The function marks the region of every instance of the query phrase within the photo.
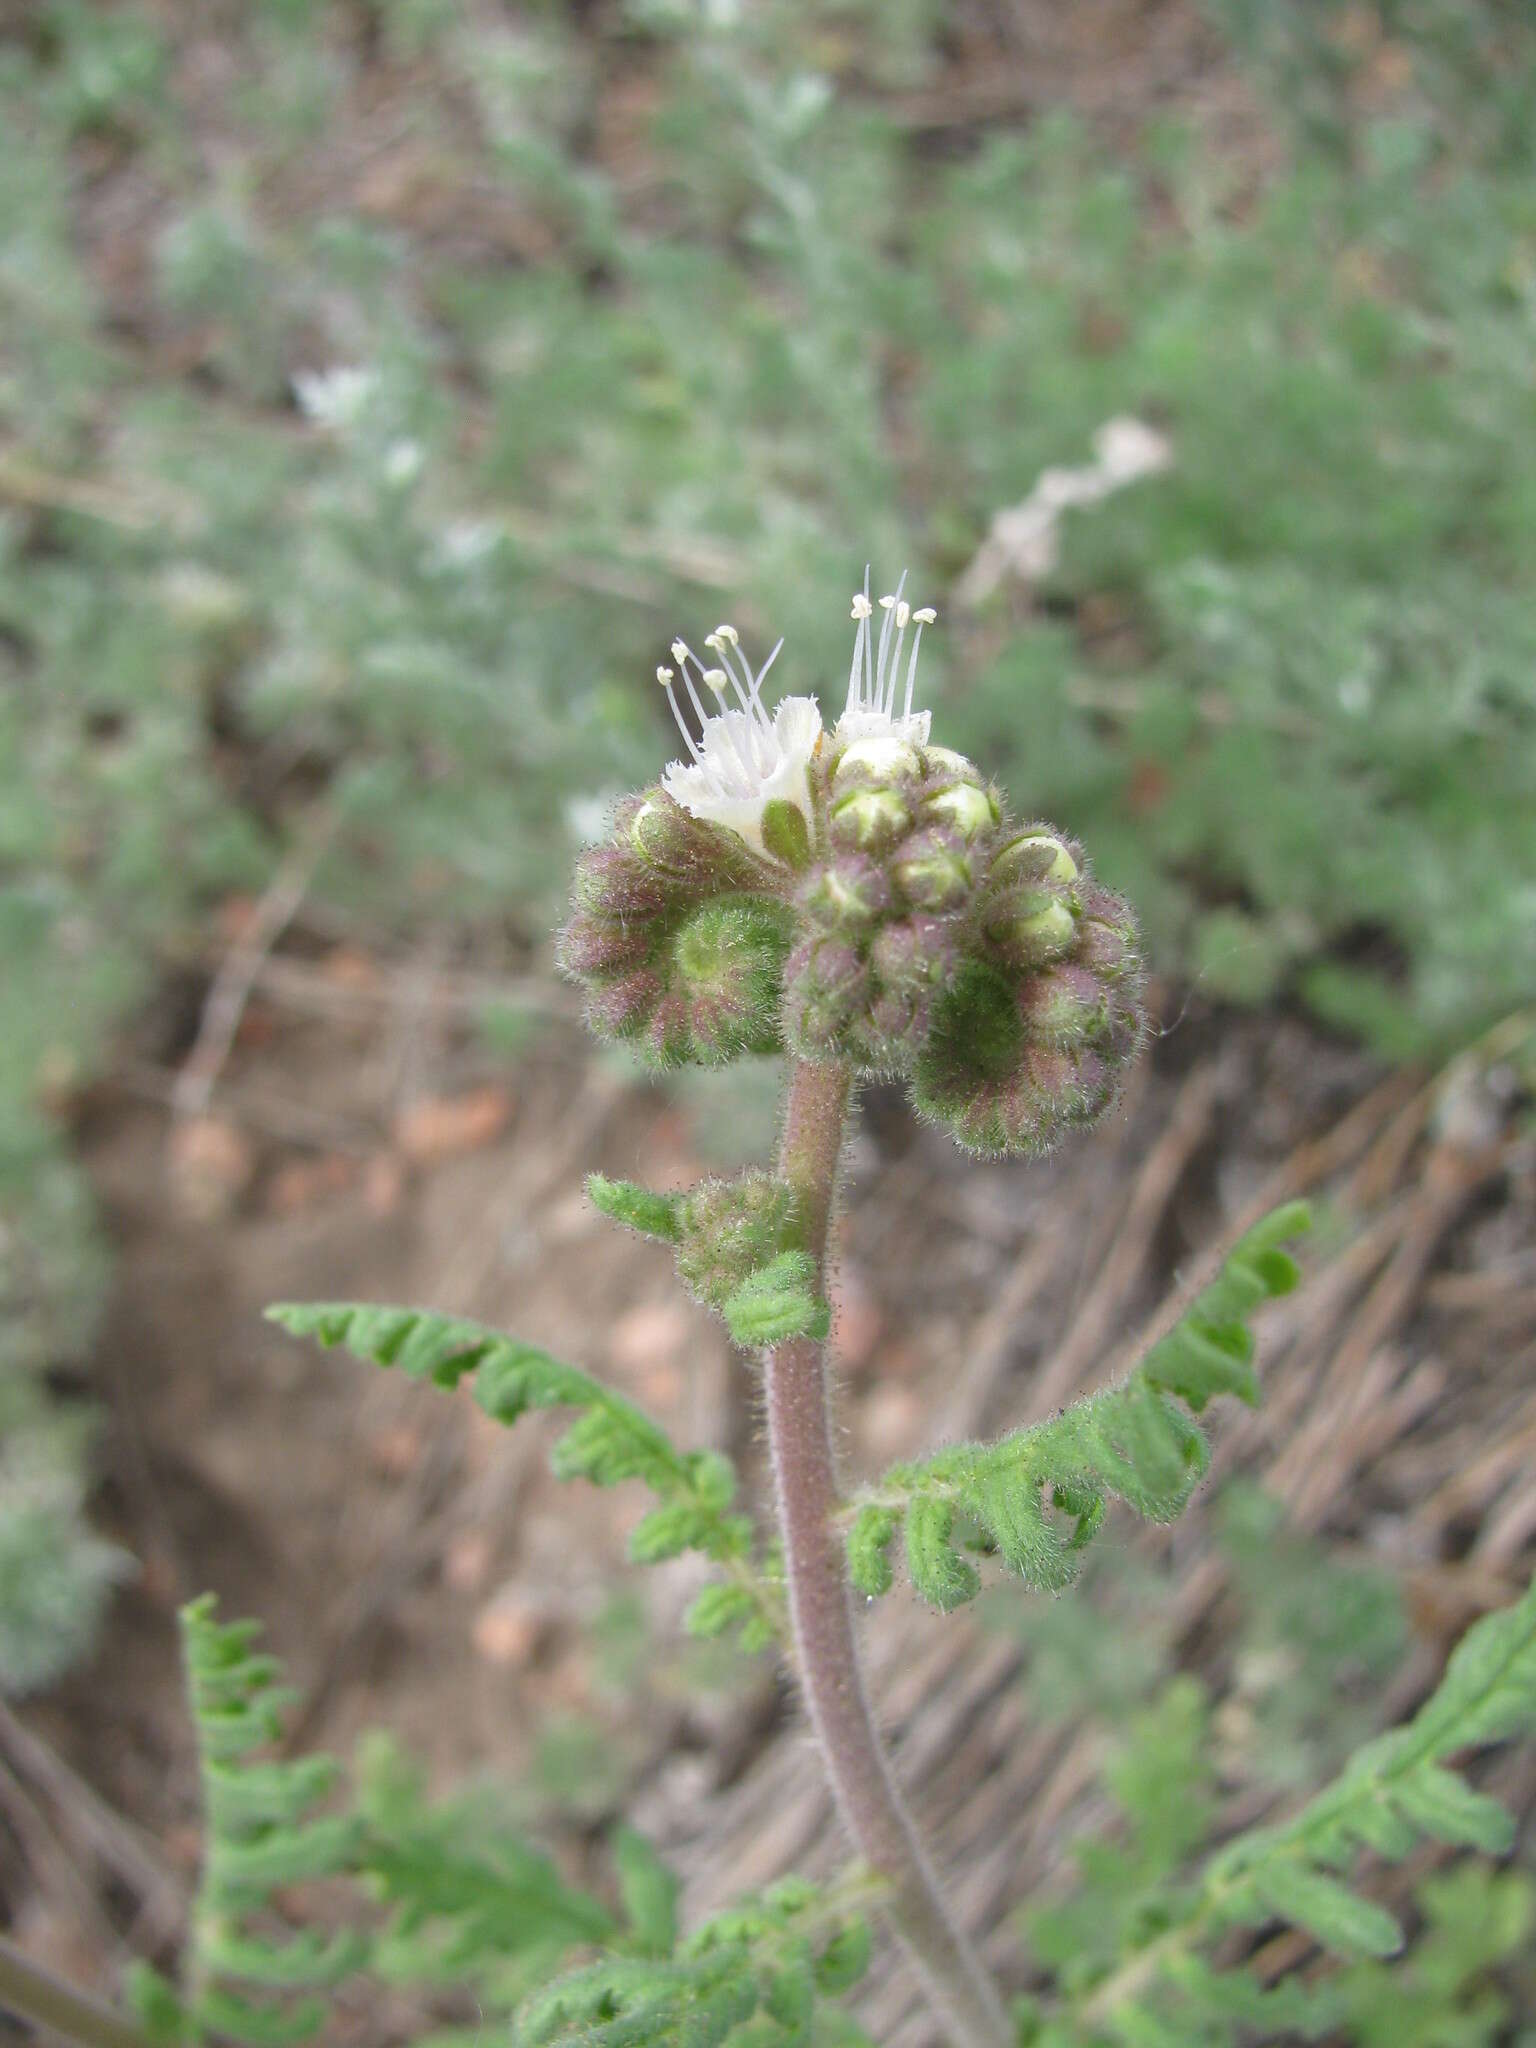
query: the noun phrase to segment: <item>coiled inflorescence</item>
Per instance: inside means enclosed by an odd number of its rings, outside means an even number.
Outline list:
[[[916,1106],[976,1152],[1042,1152],[1104,1112],[1143,1036],[1142,975],[1134,916],[1123,900],[1093,881],[1082,848],[1047,825],[1010,823],[1003,794],[958,752],[929,744],[930,713],[913,709],[918,643],[933,612],[909,607],[898,590],[872,604],[867,581],[852,606],[857,631],[844,711],[829,732],[812,697],[786,697],[771,714],[760,697],[766,666],[755,673],[728,624],[706,638],[717,665],[706,668],[680,640],[659,676],[691,757],[670,767],[661,786],[621,806],[610,841],[580,858],[574,913],[560,940],[560,963],[586,990],[588,1022],[601,1037],[628,1039],[658,1066],[787,1048],[802,1059],[843,1061],[864,1074],[908,1075]]]

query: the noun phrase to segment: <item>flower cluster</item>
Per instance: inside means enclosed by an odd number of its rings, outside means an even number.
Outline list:
[[[781,1044],[777,1021],[783,965],[793,937],[790,907],[762,888],[758,866],[735,833],[692,815],[662,789],[652,789],[621,804],[609,843],[583,853],[576,867],[573,914],[558,939],[558,963],[585,991],[587,1024],[600,1038],[629,1041],[656,1067],[722,1064],[742,1054],[773,1052]]]
[[[919,645],[933,610],[909,606],[903,586],[872,602],[867,579],[852,605],[855,639],[844,708],[829,731],[814,697],[786,696],[769,712],[762,684],[780,648],[755,672],[730,624],[707,636],[708,664],[679,639],[658,675],[689,756],[669,766],[660,787],[621,806],[609,844],[586,853],[578,866],[575,911],[561,938],[560,962],[586,988],[588,1021],[601,1036],[631,1039],[658,1065],[786,1048],[805,1059],[843,1061],[863,1073],[908,1075],[916,1105],[977,1152],[1040,1152],[1104,1112],[1142,1039],[1141,969],[1131,909],[1092,880],[1082,848],[1047,825],[1010,823],[1003,794],[960,754],[930,743],[931,713],[914,707]]]

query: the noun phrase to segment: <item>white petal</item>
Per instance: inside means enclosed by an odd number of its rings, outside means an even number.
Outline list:
[[[931,726],[931,711],[917,711],[903,717],[861,707],[844,713],[837,725],[834,736],[838,744],[845,746],[857,742],[886,740],[921,747],[927,744]]]
[[[736,832],[760,853],[766,851],[761,830],[764,806],[775,800],[791,802],[810,819],[811,808],[807,772],[823,727],[815,698],[791,697],[780,702],[770,728],[737,711],[706,719],[699,742],[700,758],[697,763],[672,762],[663,777],[664,790],[693,815]]]

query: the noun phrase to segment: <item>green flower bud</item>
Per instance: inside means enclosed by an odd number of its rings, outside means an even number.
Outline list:
[[[955,911],[965,902],[972,888],[973,868],[960,835],[937,825],[911,834],[898,848],[893,860],[893,873],[906,900],[916,909],[932,912]]]
[[[905,741],[889,735],[856,740],[846,747],[838,759],[833,774],[833,790],[857,783],[901,785],[915,783],[922,774],[922,759],[917,749]]]
[[[939,788],[922,800],[923,815],[952,827],[969,843],[995,828],[999,820],[998,806],[988,791],[972,783],[956,782]]]
[[[1067,885],[1077,880],[1080,871],[1078,862],[1065,842],[1048,829],[1032,827],[999,848],[993,859],[991,873],[995,881],[1046,882]]]
[[[615,837],[649,870],[696,899],[761,884],[763,872],[738,834],[694,816],[659,788],[643,792],[620,806],[615,822]]]
[[[689,1005],[689,1027],[696,1049],[690,1056],[704,1064],[723,1064],[743,1053],[770,1053],[780,1044],[777,1018],[783,965],[789,945],[787,915],[779,905],[752,898],[713,901],[689,919],[678,932],[672,953],[676,983]]]
[[[707,1181],[684,1195],[677,1208],[677,1270],[693,1297],[718,1310],[758,1271],[784,1251],[797,1248],[801,1240],[797,1203],[792,1188],[767,1172],[750,1171],[734,1179]]]
[[[864,854],[843,854],[808,878],[799,898],[821,926],[852,936],[867,927],[890,907],[892,893],[889,880],[883,868]]]
[[[1038,967],[1065,956],[1075,944],[1077,925],[1068,902],[1042,889],[1025,889],[1007,893],[989,907],[984,926],[987,938],[1001,957],[1016,967]]]
[[[979,785],[984,781],[981,773],[967,757],[952,749],[930,745],[923,749],[923,766],[928,776],[968,781]]]
[[[779,1049],[778,1012],[784,963],[790,941],[788,909],[766,898],[728,897],[627,931],[577,914],[560,937],[559,957],[562,968],[585,986],[587,1024],[599,1038],[630,1042],[650,1064],[664,1068],[690,1062],[715,1066],[746,1053],[765,1053]]]
[[[829,816],[829,830],[835,843],[877,851],[889,848],[912,824],[911,810],[901,794],[894,788],[869,786],[856,789],[833,802]]]

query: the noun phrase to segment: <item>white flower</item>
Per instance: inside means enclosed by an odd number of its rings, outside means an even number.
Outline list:
[[[295,372],[290,383],[301,409],[310,420],[323,427],[339,430],[356,424],[378,391],[380,383],[379,373],[375,368],[339,365],[319,372]]]
[[[851,615],[857,627],[846,705],[834,734],[839,744],[888,740],[921,747],[927,744],[932,713],[912,710],[922,628],[936,619],[932,607],[913,608],[903,600],[905,572],[894,592],[877,599],[883,615],[877,646],[870,626],[876,605],[871,602],[867,567],[863,591],[853,597]],[[909,624],[916,628],[905,676],[901,709],[896,710],[896,696],[901,677],[901,657]]]
[[[720,665],[705,668],[681,639],[671,645],[677,670],[664,666],[656,670],[691,758],[671,763],[663,776],[664,791],[693,815],[735,831],[759,852],[766,852],[762,828],[764,807],[775,800],[790,803],[812,822],[808,772],[823,729],[815,698],[790,695],[770,715],[761,701],[762,684],[783,643],[779,643],[755,677],[740,647],[736,628],[723,624],[705,640]],[[679,678],[701,728],[696,741],[683,715],[674,689]],[[707,712],[690,670],[719,702],[718,711]]]

